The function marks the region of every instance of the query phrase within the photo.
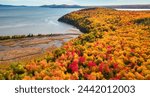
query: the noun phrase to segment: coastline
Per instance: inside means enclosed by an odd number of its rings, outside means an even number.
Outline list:
[[[14,62],[24,62],[27,60],[28,60],[27,63],[30,60],[38,58],[44,56],[44,55],[47,51],[51,51],[61,46],[66,42],[76,37],[81,34],[82,34],[79,30],[75,28],[75,29],[71,26],[66,26],[67,24],[61,23],[60,27],[62,30],[61,29],[59,34],[57,31],[55,35],[55,31],[49,34],[40,34],[42,33],[36,34],[37,33],[29,34],[19,35],[18,32],[15,36],[15,34],[7,34],[11,36],[7,36],[4,34],[5,35],[0,36],[0,64],[2,69],[5,68],[6,65],[9,65]],[[62,15],[58,16],[60,17],[68,12],[68,13],[72,10],[77,10],[75,9],[67,10],[69,11],[63,12],[62,11]],[[66,27],[66,30],[62,29],[62,25],[64,24],[65,25],[64,27]],[[46,20],[46,22],[50,22],[51,24],[51,21],[50,20]],[[46,11],[43,11],[41,11],[45,13],[42,14],[48,14],[44,12]],[[51,14],[47,16],[50,16],[50,17],[47,18],[51,18]],[[52,26],[53,27],[52,25],[47,24],[48,26]],[[56,18],[56,22],[57,20],[59,18]],[[49,13],[53,13],[53,10],[52,12]],[[44,33],[46,32],[41,32]],[[59,27],[58,25],[57,27]],[[30,32],[32,33],[32,31]],[[58,24],[59,26],[59,23]],[[2,66],[3,65],[5,66]]]
[[[22,37],[14,39],[10,39],[2,40],[0,42],[0,65],[4,65],[2,64],[9,65],[10,63],[17,62],[25,62],[27,60],[35,59],[39,57],[44,55],[47,51],[52,51],[52,50],[57,48],[64,44],[66,42],[73,38],[74,38],[81,34],[82,33],[66,33],[64,34],[59,34],[43,35],[35,35],[28,37]]]
[[[33,37],[33,38],[37,37],[35,38],[46,37],[50,37],[48,36],[52,37],[64,35],[79,35],[79,33],[70,33],[58,34],[54,34],[50,33],[52,34],[41,34],[35,35],[31,34],[25,35],[20,35],[6,36],[0,36],[0,40],[4,40],[15,39],[19,39]]]
[[[67,14],[63,16],[58,19],[59,22],[61,22],[69,24],[75,27],[81,31],[83,33],[87,33],[88,31],[88,29],[84,27],[80,27],[82,26],[78,25],[78,23],[76,23],[76,21],[66,18],[65,16],[69,15]]]

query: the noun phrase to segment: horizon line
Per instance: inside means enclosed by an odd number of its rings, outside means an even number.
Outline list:
[[[36,6],[34,7],[38,6],[49,5],[71,5],[84,6],[122,6],[135,5],[150,5],[150,4],[115,4],[101,5],[86,5],[72,4],[50,4],[36,5],[24,5],[10,4],[4,4],[0,3],[0,5],[4,5],[17,6]]]

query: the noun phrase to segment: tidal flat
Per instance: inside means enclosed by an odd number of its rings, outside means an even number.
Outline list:
[[[52,36],[44,36],[34,37],[30,37],[18,39],[11,39],[0,41],[0,64],[6,64],[4,65],[9,64],[12,62],[14,62],[25,61],[29,59],[38,58],[38,57],[43,55],[47,50],[50,51],[56,48],[61,46],[62,45],[66,42],[73,38],[74,38],[81,34],[79,33],[75,33],[77,34],[64,34]]]

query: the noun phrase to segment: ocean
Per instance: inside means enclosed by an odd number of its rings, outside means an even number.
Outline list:
[[[8,36],[17,35],[22,35],[35,34],[33,35],[42,34],[54,34],[71,33],[75,31],[79,32],[79,30],[72,26],[67,24],[56,21],[59,20],[57,19],[64,15],[73,11],[79,10],[79,8],[50,8],[32,7],[0,7],[0,36],[5,36],[10,35]]]

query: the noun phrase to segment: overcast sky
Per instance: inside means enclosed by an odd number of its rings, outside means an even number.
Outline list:
[[[137,4],[150,4],[150,0],[0,0],[0,4],[4,4],[15,5],[42,5],[57,4],[70,4],[74,5],[72,4],[85,5],[122,5]]]

